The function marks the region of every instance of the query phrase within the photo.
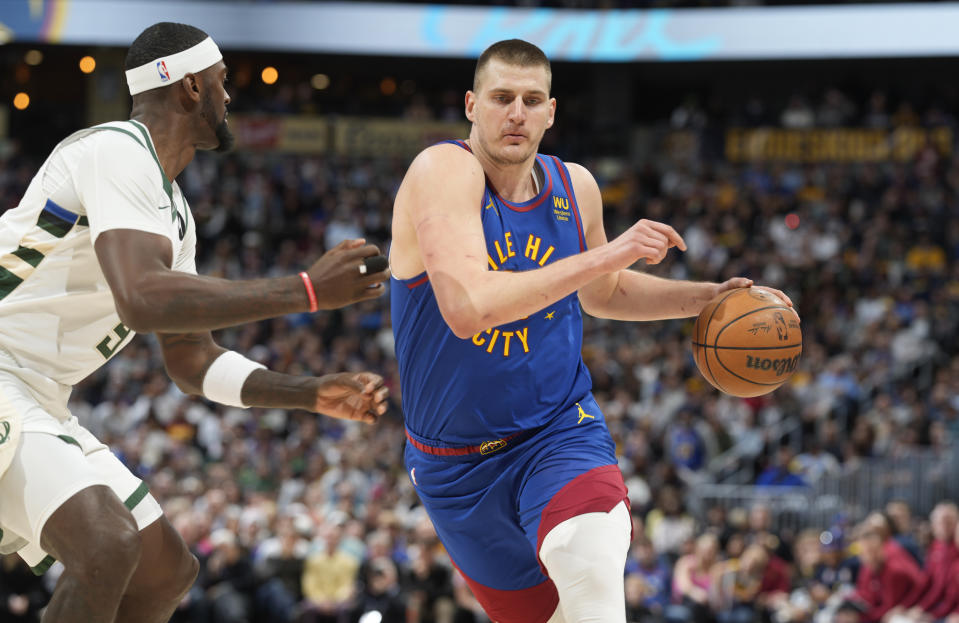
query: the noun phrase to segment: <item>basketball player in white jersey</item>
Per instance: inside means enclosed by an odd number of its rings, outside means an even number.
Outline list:
[[[57,146],[32,181],[21,203],[0,218],[0,552],[17,551],[39,574],[57,559],[66,567],[42,620],[47,623],[166,622],[197,574],[197,563],[143,484],[66,410],[70,387],[101,366],[138,332],[157,333],[168,373],[182,390],[227,405],[306,409],[340,418],[374,422],[385,410],[386,391],[379,376],[368,373],[297,377],[276,373],[214,343],[210,330],[292,313],[334,308],[381,295],[389,271],[367,267],[366,259],[379,253],[361,240],[346,241],[328,252],[301,275],[239,282],[197,276],[195,266],[196,224],[175,181],[198,149],[227,149],[233,141],[226,122],[226,68],[216,44],[201,30],[183,24],[159,23],[146,29],[130,46],[125,71],[134,103],[130,120],[97,126],[71,135]]]

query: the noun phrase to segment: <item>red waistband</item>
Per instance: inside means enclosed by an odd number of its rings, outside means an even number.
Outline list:
[[[513,440],[524,433],[515,433],[504,438],[494,440],[486,441],[478,445],[465,446],[459,447],[440,447],[427,445],[414,439],[409,432],[405,430],[408,441],[416,448],[425,453],[438,456],[464,456],[472,454],[488,455],[493,453],[506,447],[509,441]]]

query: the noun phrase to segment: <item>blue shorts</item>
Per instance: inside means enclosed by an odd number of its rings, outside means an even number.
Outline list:
[[[544,536],[557,524],[578,514],[609,511],[626,498],[626,489],[616,463],[615,448],[603,416],[591,394],[586,396],[543,428],[530,435],[491,441],[470,449],[436,447],[409,434],[405,454],[407,470],[444,546],[490,617],[500,623],[543,623],[552,615],[558,602],[556,590],[539,563],[538,552]]]

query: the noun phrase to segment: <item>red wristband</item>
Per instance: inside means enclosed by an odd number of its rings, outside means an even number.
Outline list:
[[[308,296],[310,307],[308,312],[316,312],[318,309],[318,305],[317,300],[311,279],[306,272],[298,273],[304,284]]]

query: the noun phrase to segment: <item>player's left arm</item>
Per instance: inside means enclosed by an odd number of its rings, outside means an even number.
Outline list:
[[[624,269],[603,275],[579,290],[578,295],[584,310],[592,316],[617,320],[644,321],[696,316],[710,300],[722,292],[731,289],[752,286],[752,280],[739,277],[730,279],[722,283],[700,282],[666,279],[630,269]],[[603,221],[602,199],[598,185],[588,170],[576,163],[566,163],[582,218],[587,248],[593,248],[607,242]],[[778,290],[768,289],[791,305],[788,297]]]
[[[381,377],[368,372],[331,374],[318,377],[289,375],[259,368],[248,373],[240,391],[242,405],[248,407],[303,409],[342,419],[374,422],[386,411],[388,394]],[[229,352],[214,341],[209,331],[193,333],[157,333],[167,373],[178,387],[187,394],[204,395],[204,381],[214,361]]]

